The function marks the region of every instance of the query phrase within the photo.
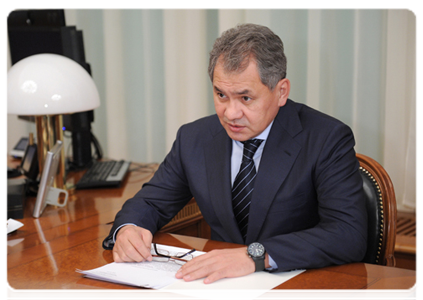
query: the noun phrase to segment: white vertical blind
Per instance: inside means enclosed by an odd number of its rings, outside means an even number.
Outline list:
[[[316,109],[319,109],[320,82],[318,80],[321,66],[320,65],[320,50],[321,28],[320,26],[321,22],[321,10],[311,10],[308,15],[308,24],[307,31],[308,29],[307,40],[307,68],[306,95],[306,104]]]
[[[176,131],[182,124],[196,120],[209,114],[207,110],[207,86],[208,82],[207,73],[208,60],[206,45],[206,12],[203,10],[164,10],[164,30],[166,98],[166,145],[169,150],[176,136]]]
[[[387,38],[386,73],[384,118],[383,143],[383,154],[382,158],[383,164],[393,180],[397,196],[400,205],[415,207],[416,190],[416,174],[415,176],[416,154],[415,129],[416,123],[415,114],[416,102],[415,51],[416,47],[415,40],[415,19],[411,17],[409,11],[401,10],[388,11],[387,22],[387,29],[388,33]]]
[[[106,109],[107,139],[108,137],[106,146],[107,152],[110,157],[128,157],[128,152],[127,137],[125,108],[127,103],[121,99],[125,99],[125,89],[124,66],[123,59],[125,59],[123,55],[122,30],[122,12],[119,10],[105,10],[103,14],[103,26],[105,34],[104,37],[104,46],[105,88],[105,97],[104,102]]]

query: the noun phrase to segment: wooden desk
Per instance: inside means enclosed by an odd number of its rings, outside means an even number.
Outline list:
[[[123,188],[73,191],[66,208],[47,207],[40,219],[35,219],[31,217],[35,199],[30,199],[26,204],[25,218],[20,220],[25,226],[8,236],[8,254],[7,258],[8,280],[11,287],[15,289],[134,289],[130,287],[84,278],[80,274],[75,272],[76,268],[85,270],[95,268],[112,262],[112,252],[103,250],[101,243],[108,233],[115,215],[126,199],[132,196],[141,186],[145,181],[150,179],[151,174],[139,171],[130,173]],[[416,271],[358,263],[341,266],[328,267],[316,270],[309,270],[277,287],[279,289],[410,289],[416,282]],[[199,250],[206,251],[218,248],[237,247],[239,245],[186,236],[164,233],[157,233],[154,238],[155,242],[187,248],[193,247]],[[78,180],[77,176],[70,180]]]

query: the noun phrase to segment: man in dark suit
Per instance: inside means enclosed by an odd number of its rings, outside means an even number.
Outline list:
[[[355,143],[351,130],[338,120],[289,99],[290,83],[286,76],[286,60],[281,39],[266,27],[250,24],[244,24],[229,30],[217,39],[210,54],[209,74],[213,85],[216,114],[182,126],[171,150],[151,180],[132,199],[128,200],[117,215],[111,232],[104,242],[104,248],[113,249],[114,261],[121,262],[151,260],[150,247],[153,234],[168,222],[194,196],[206,222],[210,225],[213,239],[247,245],[239,248],[212,251],[185,264],[176,275],[188,281],[204,277],[207,284],[225,277],[235,277],[266,269],[270,271],[283,271],[304,268],[317,268],[329,265],[360,261],[366,252],[367,218],[361,178],[358,172],[359,165],[353,148]]]

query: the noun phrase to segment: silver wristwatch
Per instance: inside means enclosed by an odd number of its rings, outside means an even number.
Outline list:
[[[265,269],[265,255],[266,251],[263,245],[257,242],[254,242],[249,245],[247,249],[247,254],[252,258],[255,263],[255,272],[262,271]]]

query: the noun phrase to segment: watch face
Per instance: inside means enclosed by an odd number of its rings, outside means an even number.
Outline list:
[[[249,255],[253,256],[254,257],[260,257],[264,255],[265,251],[264,246],[261,244],[256,242],[251,244],[248,247],[248,251]]]

